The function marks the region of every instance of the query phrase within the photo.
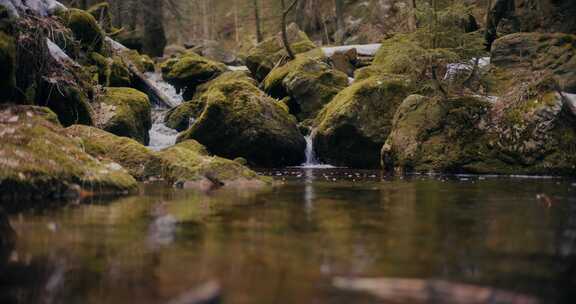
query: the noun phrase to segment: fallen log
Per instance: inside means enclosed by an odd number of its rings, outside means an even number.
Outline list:
[[[164,108],[172,108],[177,106],[178,104],[174,102],[169,98],[158,88],[155,85],[148,77],[137,68],[136,64],[134,64],[127,54],[128,49],[121,44],[112,39],[107,36],[106,40],[109,44],[114,54],[122,58],[125,63],[130,71],[135,77],[136,82],[133,84],[135,88],[147,94],[152,102],[157,105]]]

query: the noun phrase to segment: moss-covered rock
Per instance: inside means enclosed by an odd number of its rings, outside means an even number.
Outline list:
[[[167,112],[165,118],[165,122],[168,127],[179,131],[183,131],[189,128],[191,122],[198,118],[204,109],[205,103],[206,100],[198,97],[183,103]],[[246,72],[240,71],[230,71],[222,74],[216,78],[206,83],[199,86],[196,90],[196,96],[200,96],[207,91],[213,86],[223,82],[232,81],[244,81],[249,86],[256,86],[257,84],[254,79],[250,77]]]
[[[14,38],[1,31],[0,32],[0,67],[1,71],[0,76],[0,100],[4,101],[11,100],[16,83],[16,79],[15,75],[16,69],[16,47]]]
[[[327,64],[317,59],[310,58],[303,56],[298,56],[297,58],[280,67],[273,69],[263,81],[264,90],[274,97],[280,99],[285,97],[289,97],[288,104],[291,113],[302,120],[314,118],[319,110],[326,104],[340,91],[348,86],[348,79],[347,75],[339,71],[331,69]]]
[[[101,159],[105,158],[113,161],[121,165],[135,178],[139,180],[143,180],[149,177],[160,175],[159,158],[149,149],[140,143],[130,138],[115,135],[100,129],[92,127],[80,125],[74,125],[66,128],[66,133],[71,136],[79,138],[82,142],[82,145],[86,152],[95,157]]]
[[[175,86],[178,91],[183,91],[183,97],[186,99],[191,99],[194,94],[196,87],[213,79],[224,72],[228,70],[224,64],[208,59],[191,52],[187,52],[175,59],[170,59],[162,64],[162,68],[163,78],[169,83]]]
[[[193,140],[186,140],[159,152],[157,154],[161,161],[162,174],[166,179],[174,181],[201,181],[207,178],[213,181],[220,181],[225,185],[239,183],[250,183],[259,185],[263,185],[270,182],[270,180],[260,177],[253,171],[239,163],[234,161],[215,156],[210,156],[204,146]]]
[[[380,150],[390,131],[393,117],[398,106],[406,96],[410,94],[411,88],[409,82],[401,79],[388,78],[388,79],[374,77],[353,84],[339,93],[318,115],[315,123],[316,127],[314,139],[316,154],[321,161],[331,164],[359,168],[377,168],[379,164],[379,156]]]
[[[198,97],[205,105],[203,111],[190,128],[179,136],[179,140],[194,139],[206,146],[209,151],[217,155],[232,159],[239,157],[247,159],[249,163],[260,166],[275,166],[296,165],[302,163],[304,159],[305,142],[297,127],[294,119],[272,98],[247,81],[237,80],[226,80],[213,83],[207,90]]]
[[[145,145],[149,143],[149,134],[148,132],[151,127],[151,105],[146,94],[131,88],[106,88],[103,94],[98,98],[97,113],[97,125],[109,132],[121,136],[132,138]]]
[[[250,50],[246,58],[246,64],[254,76],[258,81],[262,81],[277,64],[282,58],[287,56],[280,35],[279,34],[261,42]],[[295,54],[305,53],[318,47],[311,41],[305,33],[299,30],[296,24],[292,24],[287,28],[288,39],[292,49]]]
[[[241,181],[248,181],[261,184],[268,183],[267,179],[259,177],[256,173],[237,162],[209,155],[205,148],[196,141],[188,140],[158,152],[154,152],[136,141],[125,137],[121,137],[93,127],[75,125],[66,129],[67,134],[79,138],[82,142],[85,151],[91,155],[100,159],[108,159],[120,164],[129,171],[131,175],[140,180],[144,180],[151,177],[164,179],[170,182],[183,181],[201,181],[208,177],[217,180],[226,184],[230,184]]]
[[[576,93],[576,35],[560,33],[518,33],[505,36],[495,41],[492,47],[491,62],[498,67],[513,71],[513,77],[518,83],[525,82],[527,78],[532,78],[534,74],[539,74],[548,73],[553,75],[561,90],[572,93]]]
[[[56,113],[60,122],[65,126],[69,126],[75,124],[94,125],[94,112],[86,91],[79,87],[73,82],[70,83],[66,81],[59,82],[55,79],[54,81],[49,79],[41,83],[40,96],[38,99],[43,100],[40,105],[46,106]]]
[[[391,132],[382,150],[382,165],[386,170],[429,172],[455,172],[470,171],[464,168],[470,164],[484,160],[487,155],[486,143],[483,139],[484,131],[479,128],[480,121],[489,109],[489,104],[476,98],[464,97],[448,99],[432,98],[416,95],[411,95],[404,100],[395,114]]]
[[[95,62],[98,67],[98,73],[99,83],[107,87],[129,87],[131,83],[131,73],[126,65],[119,56],[105,57],[98,53],[94,52],[90,56],[93,62]]]
[[[0,200],[21,200],[43,198],[58,198],[71,195],[78,197],[80,190],[96,193],[122,193],[136,189],[136,182],[121,166],[115,163],[106,161],[100,161],[84,152],[79,142],[65,135],[65,131],[59,126],[43,118],[55,116],[47,110],[40,110],[26,106],[15,106],[9,107],[3,106],[0,110],[0,170]]]
[[[82,43],[83,50],[102,52],[104,41],[104,33],[93,16],[88,12],[78,9],[67,9],[69,10],[57,12],[60,18],[61,18],[64,24],[72,30],[74,37]]]
[[[114,40],[120,43],[124,46],[132,50],[136,50],[137,52],[141,53],[143,48],[143,36],[141,32],[136,30],[130,31],[124,30],[114,35]]]

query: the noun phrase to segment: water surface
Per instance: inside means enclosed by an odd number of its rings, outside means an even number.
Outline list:
[[[334,283],[341,278],[374,278],[439,280],[455,284],[467,284],[510,292],[543,302],[569,302],[574,282],[576,247],[576,184],[568,180],[541,178],[457,176],[415,176],[403,178],[383,178],[379,172],[338,169],[293,169],[262,171],[284,183],[272,189],[254,190],[220,190],[209,193],[174,189],[161,185],[143,185],[139,195],[120,199],[67,204],[53,208],[12,210],[9,219],[18,236],[15,247],[7,262],[0,261],[0,303],[175,303],[186,294],[207,286],[219,286],[222,303],[380,303],[381,299],[365,290],[353,291]]]

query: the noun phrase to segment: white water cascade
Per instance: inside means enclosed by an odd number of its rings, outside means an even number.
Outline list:
[[[153,122],[152,127],[149,132],[150,140],[148,147],[153,150],[156,151],[162,150],[175,144],[178,136],[178,131],[167,127],[164,122],[166,114],[169,110],[155,105],[152,111],[152,118]],[[161,74],[156,72],[157,73],[146,73],[145,76],[168,98],[169,98],[172,104],[181,104],[183,100],[182,96],[176,92],[176,89],[171,85],[165,82],[162,78]]]
[[[307,136],[305,136],[306,145],[305,154],[305,163],[302,164],[301,167],[306,168],[333,168],[333,166],[325,164],[320,163],[315,154],[313,143],[314,143],[314,138],[316,134],[316,130],[312,130]]]

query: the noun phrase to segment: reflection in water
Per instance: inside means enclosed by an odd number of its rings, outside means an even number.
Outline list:
[[[397,283],[394,278],[412,279],[411,289],[422,282],[445,282],[434,287],[441,301],[456,296],[472,299],[486,292],[511,293],[544,302],[570,302],[574,288],[576,223],[575,186],[560,180],[517,179],[490,177],[410,177],[403,179],[384,179],[376,172],[339,169],[291,169],[263,173],[286,179],[285,184],[269,189],[220,189],[207,195],[192,189],[175,189],[159,185],[145,185],[140,195],[103,203],[73,205],[47,210],[21,211],[10,216],[10,222],[18,236],[18,241],[0,266],[0,303],[183,303],[203,298],[228,303],[374,303],[380,301],[374,293],[364,288],[345,288],[333,282],[334,278],[385,278]],[[542,192],[555,201],[550,208],[542,205],[536,197]]]

